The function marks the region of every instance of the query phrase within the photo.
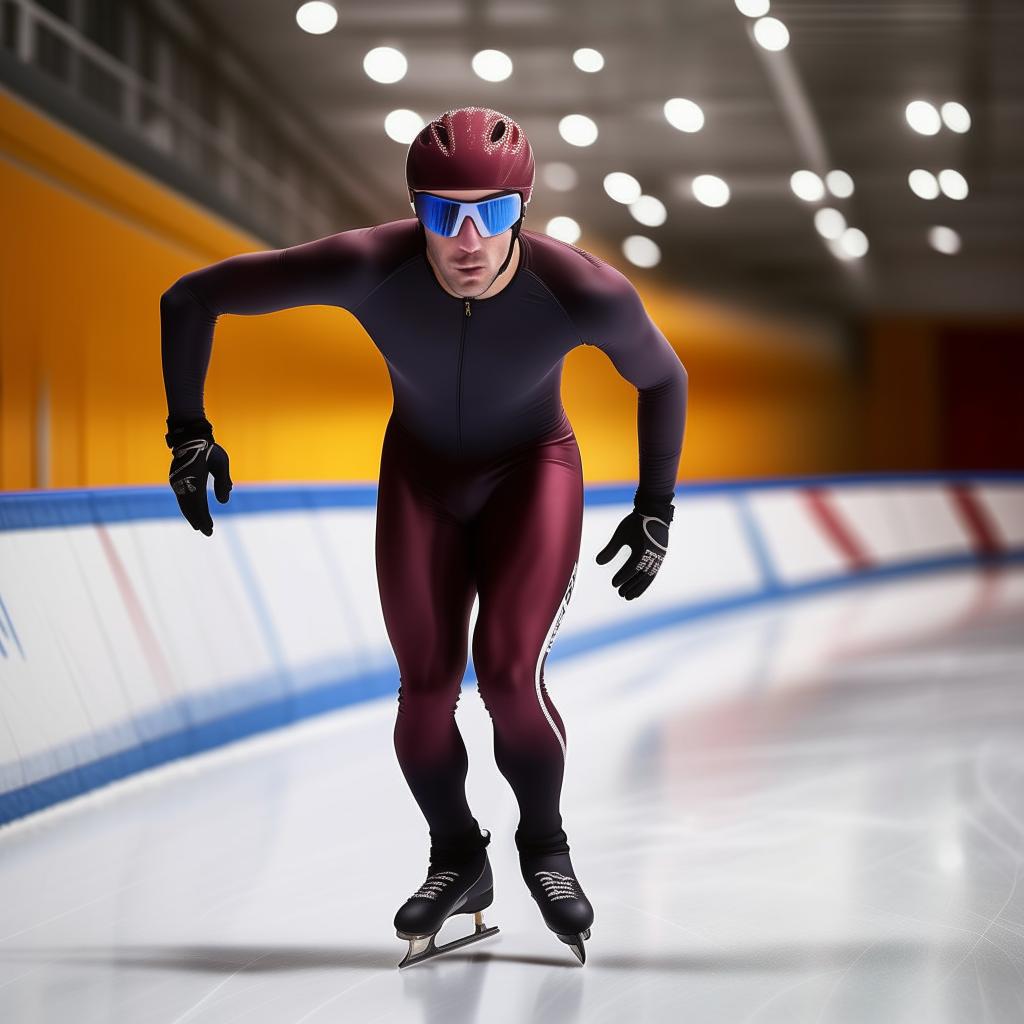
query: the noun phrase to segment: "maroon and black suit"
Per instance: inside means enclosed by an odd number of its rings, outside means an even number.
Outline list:
[[[579,448],[559,398],[563,359],[576,346],[589,343],[605,351],[621,375],[638,388],[639,489],[651,495],[674,493],[685,419],[686,375],[677,355],[647,314],[628,278],[599,259],[539,232],[521,231],[521,260],[507,287],[488,299],[462,299],[445,292],[427,261],[422,226],[413,218],[343,232],[281,250],[243,254],[185,275],[163,296],[162,307],[164,374],[172,423],[203,417],[203,385],[219,314],[258,314],[308,304],[338,305],[355,315],[386,361],[395,401],[383,441],[376,520],[376,562],[382,611],[401,674],[394,741],[401,768],[437,843],[473,835],[477,825],[464,796],[468,757],[454,717],[467,660],[468,626],[475,595],[480,601],[471,647],[481,696],[493,721],[496,764],[515,792],[520,810],[518,844],[563,841],[559,803],[566,747],[565,727],[543,681],[544,660],[573,588],[581,540],[583,480]]]

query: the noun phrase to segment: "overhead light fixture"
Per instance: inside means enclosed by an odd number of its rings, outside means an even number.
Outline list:
[[[844,260],[849,260],[863,257],[867,252],[869,247],[867,238],[863,231],[856,228],[847,228],[839,238],[828,241],[828,247],[837,258]]]
[[[512,74],[513,66],[511,59],[504,52],[494,49],[484,49],[475,54],[471,62],[472,70],[483,80],[493,82],[505,81]]]
[[[390,84],[401,80],[407,72],[408,64],[404,54],[396,48],[385,46],[381,46],[370,50],[364,57],[363,62],[364,71],[372,80],[384,84]]]
[[[603,183],[604,191],[616,202],[627,204],[634,202],[641,196],[642,192],[640,184],[636,178],[626,172],[611,172],[605,176]]]
[[[297,23],[302,30],[308,33],[317,35],[329,32],[337,25],[338,15],[336,9],[332,4],[321,0],[313,0],[302,4],[296,11],[295,17]]]
[[[694,178],[691,184],[691,189],[695,198],[704,205],[711,207],[721,207],[729,201],[730,191],[728,184],[720,177],[708,174],[703,174]]]
[[[578,180],[578,175],[574,168],[567,163],[554,161],[543,165],[541,169],[541,178],[545,185],[555,191],[569,191],[576,187]]]
[[[815,173],[809,170],[798,170],[791,175],[790,186],[796,196],[807,202],[815,202],[823,198],[825,191],[825,187],[821,178]]]
[[[755,40],[763,48],[770,51],[780,51],[786,48],[790,39],[788,29],[782,21],[773,17],[762,17],[754,23],[753,32]]]
[[[569,244],[573,244],[581,237],[581,228],[577,221],[567,216],[557,216],[550,219],[546,225],[545,232],[552,237]]]
[[[652,240],[642,235],[633,235],[626,238],[622,244],[622,250],[627,259],[636,266],[644,268],[649,268],[659,264],[661,257],[660,247]]]
[[[412,142],[425,123],[422,117],[414,111],[407,109],[397,109],[392,111],[386,116],[384,126],[386,133],[393,141],[408,145]]]
[[[961,249],[961,236],[954,230],[945,226],[933,226],[928,233],[928,242],[937,251],[943,254],[950,255],[956,254]]]
[[[834,240],[839,238],[847,228],[847,223],[843,214],[838,210],[828,207],[824,207],[817,210],[814,217],[815,228],[823,238]]]
[[[629,205],[630,212],[635,219],[646,226],[656,227],[661,225],[667,220],[667,213],[665,205],[656,197],[649,195],[642,195]]]
[[[960,172],[953,169],[945,169],[940,171],[937,177],[939,187],[948,198],[955,200],[964,200],[968,195],[969,191],[968,184],[965,178]]]
[[[563,140],[573,145],[582,147],[591,145],[598,138],[598,129],[596,123],[589,117],[579,114],[571,114],[562,118],[559,122],[558,130]]]
[[[770,8],[770,0],[735,0],[735,4],[739,12],[750,18],[760,18],[767,14]]]
[[[906,119],[911,128],[921,134],[928,135],[935,135],[941,127],[941,120],[938,110],[929,102],[922,100],[916,100],[908,103],[905,112]]]
[[[970,128],[972,123],[970,113],[963,104],[953,101],[949,101],[942,104],[941,108],[941,117],[948,128],[957,133],[966,133]]]
[[[584,72],[595,73],[601,70],[604,65],[604,57],[598,50],[591,48],[580,48],[574,52],[572,58],[576,67]]]
[[[854,183],[852,177],[845,171],[836,169],[828,172],[825,178],[825,182],[830,192],[838,198],[847,198],[853,194],[854,190]]]
[[[706,121],[703,111],[699,105],[693,101],[685,98],[672,98],[665,102],[663,109],[665,117],[672,126],[681,131],[689,133],[694,133],[700,130]]]
[[[927,200],[934,200],[940,193],[939,183],[934,174],[927,170],[919,168],[911,171],[908,177],[908,183],[911,190],[920,198]]]

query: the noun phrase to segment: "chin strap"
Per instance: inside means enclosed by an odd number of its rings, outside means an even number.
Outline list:
[[[523,212],[513,227],[509,249],[504,261],[486,288],[482,290],[480,294],[484,294],[494,283],[498,277],[502,274],[509,264],[513,254],[515,243],[520,231],[523,220],[525,216],[525,206]]]

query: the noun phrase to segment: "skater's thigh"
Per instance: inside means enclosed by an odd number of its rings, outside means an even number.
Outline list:
[[[522,463],[498,485],[482,511],[477,524],[475,573],[480,602],[473,643],[474,661],[479,671],[521,663],[532,668],[541,646],[552,632],[561,607],[567,602],[578,559],[582,530],[583,498],[582,471],[574,438],[569,444]]]
[[[386,628],[399,665],[404,686],[429,687],[450,684],[456,675],[460,681],[467,662],[468,627],[475,591],[472,569],[472,548],[468,529],[437,507],[400,466],[382,466],[377,503],[375,551],[379,595]]]

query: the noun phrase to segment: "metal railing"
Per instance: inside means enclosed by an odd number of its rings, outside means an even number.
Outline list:
[[[64,20],[32,0],[3,0],[4,46],[22,63],[61,83],[75,97],[102,111],[126,130],[162,155],[213,186],[226,201],[245,210],[248,220],[266,224],[269,234],[290,244],[338,229],[340,199],[326,173],[316,174],[318,159],[305,157],[300,139],[289,138],[270,121],[254,118],[246,107],[265,98],[246,97],[193,54],[164,26],[134,5],[114,7],[113,14],[124,19],[127,60],[121,60],[88,38],[77,24]],[[240,146],[237,138],[246,130],[253,136],[265,135],[278,154],[295,152],[300,158],[283,160],[291,175],[276,174]],[[174,95],[172,80],[196,83],[203,75],[213,88],[210,107],[212,123]],[[151,81],[130,64],[133,58],[140,62],[139,43],[143,31],[149,35],[157,81]],[[82,0],[68,0],[69,14],[81,13]],[[310,201],[310,192],[321,194],[329,209]]]

